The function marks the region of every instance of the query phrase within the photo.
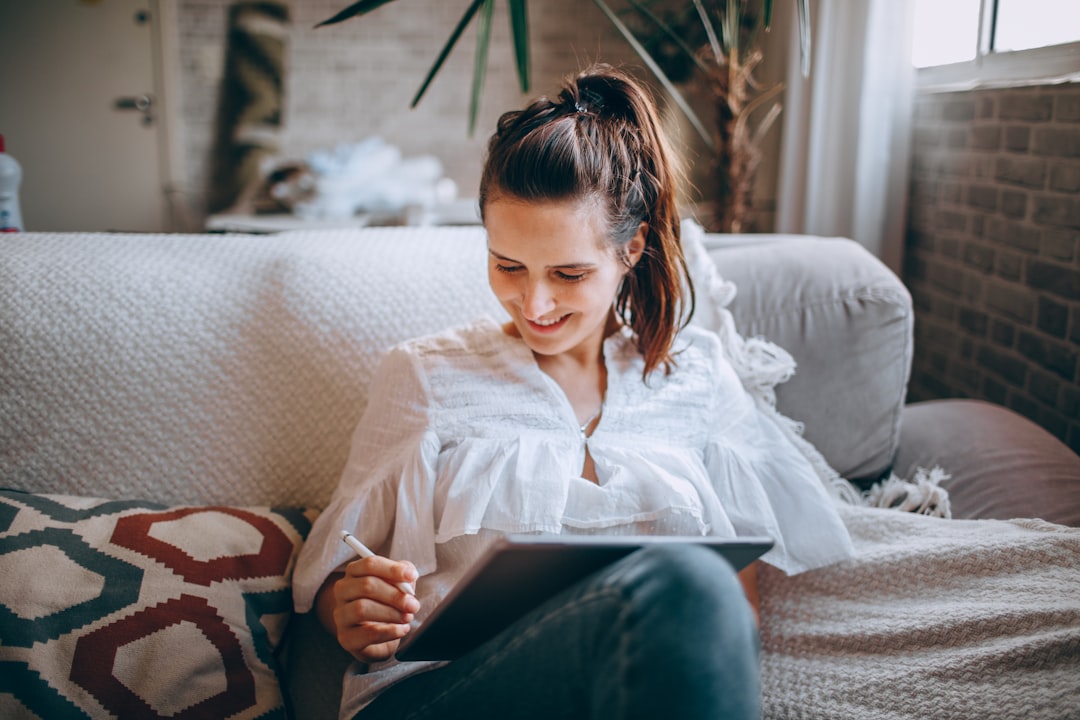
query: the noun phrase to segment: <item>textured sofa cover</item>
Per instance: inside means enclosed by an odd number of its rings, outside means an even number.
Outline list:
[[[274,604],[286,590],[293,554],[315,513],[330,498],[366,399],[366,386],[383,349],[407,338],[484,314],[502,315],[486,284],[486,249],[480,228],[374,228],[348,231],[248,235],[15,234],[0,249],[0,568],[25,568],[29,546],[17,544],[34,533],[34,552],[77,553],[42,537],[117,544],[122,529],[141,522],[126,562],[140,567],[139,618],[160,616],[173,600],[169,593],[203,597],[241,638],[233,659],[251,669],[256,689],[249,697],[234,701],[230,716],[257,717],[286,707],[295,717],[334,717],[341,669],[347,658],[311,620]],[[781,411],[803,424],[830,463],[847,477],[872,481],[903,460],[905,473],[934,464],[965,477],[953,501],[962,506],[979,489],[980,459],[956,452],[965,446],[962,419],[992,413],[1005,427],[1020,428],[1057,454],[1052,478],[1011,478],[1030,488],[1023,515],[1043,516],[1071,503],[1075,508],[1080,462],[1070,450],[1009,411],[972,405],[904,408],[907,375],[912,355],[912,302],[899,279],[853,241],[805,236],[706,237],[690,256],[699,291],[697,323],[716,323],[716,303],[727,302],[743,335],[761,335],[786,348],[798,363],[798,373],[777,389]],[[74,689],[58,688],[60,669],[32,669],[47,650],[66,658],[126,619],[123,608],[12,645],[5,633],[95,602],[94,569],[83,577],[87,591],[42,600],[42,608],[12,608],[0,590],[0,668],[15,668],[39,685],[48,701],[89,707],[91,716],[124,715],[132,707],[166,716],[204,697],[216,701],[249,696],[227,681],[188,684],[184,662],[162,675],[179,697],[171,705],[129,687],[154,633],[181,632],[164,620],[113,651],[116,665]],[[282,537],[273,581],[246,580],[227,570],[205,582],[169,553],[174,532],[191,545],[185,562],[213,566],[215,547],[233,542],[237,558],[255,526],[264,538]],[[812,671],[767,664],[767,693],[797,677],[803,694],[766,704],[771,717],[791,716],[793,704],[809,703],[801,717],[921,717],[915,710],[880,714],[881,708],[853,700],[843,713],[824,701],[816,710]],[[7,707],[49,716],[23,686],[0,685],[0,716]],[[901,448],[906,413],[919,412],[917,447]],[[716,297],[715,271],[739,287],[734,299]],[[933,432],[936,414],[955,431],[947,445]],[[217,507],[207,524],[181,525],[200,514],[191,508]],[[279,701],[263,678],[277,676],[283,693]],[[894,542],[904,524],[882,528]],[[226,642],[212,642],[228,667]],[[1080,701],[1073,692],[1050,709]],[[185,587],[171,587],[168,579],[183,574]],[[150,575],[162,575],[152,597]]]

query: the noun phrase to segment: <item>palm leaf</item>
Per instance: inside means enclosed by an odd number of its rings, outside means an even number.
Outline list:
[[[703,72],[708,72],[707,68],[698,56],[697,52],[687,44],[679,34],[653,12],[647,5],[637,0],[629,0],[631,6],[655,25],[687,55],[698,68]]]
[[[527,8],[527,0],[509,0],[510,19],[513,43],[518,76],[522,93],[528,93],[530,86],[530,55]]]
[[[317,24],[316,28],[339,23],[358,15],[363,15],[394,0],[361,0],[349,6],[332,17]]]
[[[492,19],[494,7],[494,0],[482,0],[482,10],[478,19],[477,36],[477,49],[474,61],[473,83],[471,96],[468,132],[470,137],[474,134],[481,96],[485,79],[488,55],[490,44]]]
[[[594,4],[598,6],[659,81],[679,107],[709,148],[715,150],[715,143],[701,121],[691,108],[685,99],[656,62],[628,28],[611,9],[604,0],[593,0]]]
[[[414,108],[418,104],[434,77],[438,72],[461,35],[477,11],[486,0],[474,0],[466,11],[450,36],[424,80],[420,88],[410,104],[410,108]]]
[[[718,64],[723,64],[723,51],[712,24],[705,9],[700,0],[692,0],[704,28],[715,59]]]
[[[727,0],[723,21],[725,27],[726,45],[729,61],[733,64],[738,63],[740,50],[741,14],[738,0]]]
[[[733,135],[743,131],[748,124],[753,113],[779,95],[785,88],[784,83],[779,83],[761,93],[745,105],[736,119],[736,129]],[[758,127],[758,135],[763,135],[775,119],[774,115],[780,112],[781,107],[780,103],[774,103],[764,119]],[[757,144],[758,138],[753,142]]]
[[[811,47],[811,36],[808,0],[798,0],[798,16],[800,36],[800,54],[802,75],[805,78],[809,76],[810,69]]]
[[[750,30],[746,46],[750,48],[757,47],[761,33],[769,33],[771,26],[771,20],[773,3],[772,0],[764,0],[762,6],[761,15],[753,18],[754,22]]]

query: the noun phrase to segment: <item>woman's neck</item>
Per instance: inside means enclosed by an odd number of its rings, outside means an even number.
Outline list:
[[[556,356],[535,355],[537,364],[541,371],[553,379],[563,391],[581,425],[588,424],[597,418],[604,401],[607,385],[607,373],[602,351],[602,347],[597,347],[595,354],[588,358],[564,353]]]

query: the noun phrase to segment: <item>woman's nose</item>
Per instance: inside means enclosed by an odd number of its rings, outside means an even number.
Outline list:
[[[539,319],[555,307],[554,295],[544,282],[529,282],[526,286],[522,302],[522,310],[524,315],[531,320]]]

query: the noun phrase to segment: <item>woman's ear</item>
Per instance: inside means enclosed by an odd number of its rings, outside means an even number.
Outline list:
[[[648,228],[647,223],[641,222],[635,234],[625,247],[627,264],[629,268],[633,268],[643,255],[646,247],[646,239]]]

